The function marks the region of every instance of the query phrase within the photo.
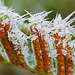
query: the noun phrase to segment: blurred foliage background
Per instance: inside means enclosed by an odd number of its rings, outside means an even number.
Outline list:
[[[75,0],[5,0],[5,5],[9,7],[11,6],[15,9],[17,10],[15,11],[22,15],[25,14],[24,8],[25,9],[33,14],[36,13],[40,12],[44,10],[49,11],[53,10],[53,14],[52,12],[49,16],[52,18],[54,18],[56,14],[57,13],[61,13],[62,17],[64,18],[72,12],[75,11]]]
[[[54,10],[52,11],[54,12],[47,16],[51,18],[51,19],[54,18],[57,13],[60,13],[62,16],[64,18],[72,12],[75,11],[75,0],[4,0],[4,4],[9,7],[11,7],[17,10],[15,11],[21,15],[25,14],[26,12],[23,10],[25,9],[33,14],[40,12],[44,10],[49,11]],[[0,64],[0,75],[37,75],[39,74],[32,73],[26,70],[15,67],[12,67],[8,65],[1,63]]]

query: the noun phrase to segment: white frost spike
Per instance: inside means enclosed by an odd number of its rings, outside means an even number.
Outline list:
[[[73,48],[73,52],[72,55],[75,56],[75,50]]]
[[[66,19],[62,19],[61,15],[59,14],[57,14],[56,17],[53,22],[54,28],[55,26],[58,27],[56,26],[61,27],[65,27],[69,25],[73,22],[75,21],[75,18],[72,19],[67,22],[67,20]],[[72,14],[71,14],[72,16],[75,12]]]
[[[49,52],[49,57],[56,58],[58,56],[57,51],[58,50],[51,50],[51,52]]]
[[[75,21],[75,16],[74,18],[68,21],[68,23],[69,25]]]
[[[70,31],[74,34],[72,35],[75,35],[75,25],[74,25],[70,27]]]
[[[35,40],[39,37],[34,35],[31,39],[31,41]]]
[[[48,14],[49,14],[54,11],[47,12],[45,11],[41,12],[43,13],[38,13],[41,14],[44,19]]]
[[[75,56],[72,56],[72,60],[73,60],[75,66]]]
[[[70,17],[74,14],[75,14],[75,11],[73,12],[68,16],[64,19],[64,21],[68,21]]]
[[[54,22],[57,26],[57,23],[59,25],[62,21],[62,19],[61,14],[57,14],[55,19]]]
[[[33,15],[26,10],[25,9],[23,10],[27,12],[27,15],[28,13],[31,17]]]
[[[70,42],[69,41],[69,45],[72,49],[74,47],[75,49],[75,40],[74,40]]]
[[[0,6],[4,6],[4,0],[0,0]]]
[[[67,55],[67,51],[63,49],[62,48],[62,52],[65,57]]]
[[[52,12],[53,11],[48,12],[44,11],[33,15],[27,11],[25,10],[30,16],[30,18],[26,18],[29,20],[31,26],[32,25],[35,23],[40,23],[44,21],[46,19],[44,19],[48,14]]]

